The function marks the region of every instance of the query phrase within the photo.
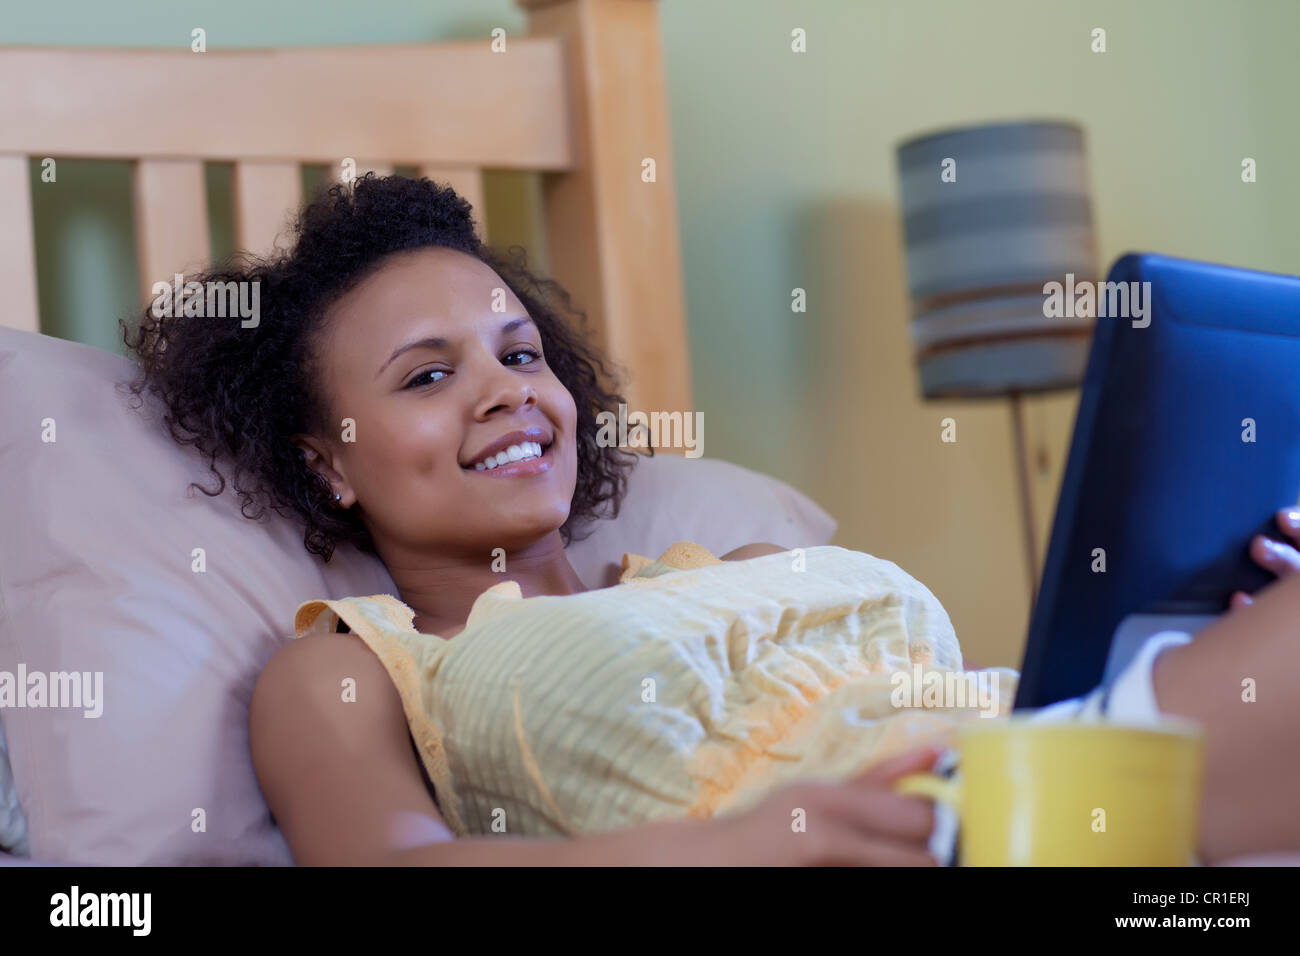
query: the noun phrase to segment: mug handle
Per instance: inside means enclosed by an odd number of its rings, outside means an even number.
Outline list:
[[[960,807],[961,786],[958,777],[947,778],[931,773],[918,773],[905,776],[895,782],[895,791],[902,795],[920,795],[942,802],[956,810]]]

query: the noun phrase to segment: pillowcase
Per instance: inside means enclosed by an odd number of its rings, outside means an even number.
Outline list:
[[[305,600],[396,592],[390,576],[377,557],[341,547],[327,565],[305,550],[298,524],[271,511],[257,522],[244,518],[232,488],[214,499],[187,486],[217,484],[200,455],[167,435],[152,395],[141,410],[116,385],[134,377],[135,363],[106,351],[34,333],[0,327],[0,578],[0,675],[82,673],[89,696],[74,706],[4,706],[0,714],[31,856],[41,861],[107,865],[288,864],[292,858],[260,794],[248,749],[247,710],[254,681],[267,660],[291,637],[295,609]],[[828,543],[836,523],[809,499],[782,483],[726,462],[660,453],[637,462],[618,518],[597,521],[590,536],[568,549],[573,568],[590,588],[614,582],[622,553],[659,554],[675,540],[695,540],[718,554],[755,540],[795,547]]]

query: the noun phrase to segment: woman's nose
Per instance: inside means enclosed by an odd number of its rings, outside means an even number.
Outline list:
[[[512,410],[530,404],[537,404],[537,392],[534,383],[528,380],[527,376],[497,361],[494,370],[489,373],[481,397],[481,403],[484,413],[491,412],[504,407]]]

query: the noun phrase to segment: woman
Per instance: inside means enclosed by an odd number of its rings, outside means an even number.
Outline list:
[[[554,284],[537,282],[520,260],[504,260],[477,241],[466,202],[425,180],[364,178],[352,190],[339,187],[303,210],[293,251],[278,261],[214,271],[199,281],[259,282],[262,314],[255,327],[204,318],[145,319],[133,347],[144,365],[139,383],[164,397],[174,438],[197,446],[213,463],[223,458],[246,507],[266,503],[303,521],[307,549],[327,559],[341,541],[377,554],[387,567],[424,648],[453,639],[470,625],[483,597],[499,588],[503,560],[520,596],[590,596],[563,551],[582,525],[607,510],[616,515],[633,455],[598,445],[595,416],[623,400],[598,384],[602,363],[562,319],[568,300]],[[510,864],[515,863],[790,863],[931,864],[927,844],[934,822],[929,804],[890,792],[896,777],[932,767],[938,749],[924,746],[880,763],[846,783],[789,782],[742,812],[714,818],[662,820],[574,840],[455,836],[439,809],[429,743],[413,738],[413,700],[374,646],[349,634],[321,633],[286,645],[260,675],[249,716],[253,760],[267,801],[298,863]],[[760,542],[721,556],[723,563],[771,558],[781,547]],[[908,599],[916,614],[947,617],[918,583]],[[936,657],[958,667],[960,659],[941,629]],[[366,689],[340,707],[340,685]],[[914,583],[894,576],[890,583],[905,591]],[[792,807],[808,824],[792,827]]]

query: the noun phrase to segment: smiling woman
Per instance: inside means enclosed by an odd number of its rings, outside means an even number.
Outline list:
[[[218,484],[212,495],[225,490],[224,464],[249,518],[269,507],[302,519],[306,549],[328,561],[338,543],[348,543],[403,566],[412,541],[425,536],[458,553],[488,525],[501,535],[499,546],[509,547],[563,510],[566,515],[544,547],[550,552],[580,538],[583,524],[617,510],[636,454],[598,445],[595,416],[622,403],[612,371],[587,343],[565,290],[530,273],[522,252],[506,257],[479,241],[470,206],[453,191],[429,181],[368,175],[349,188],[338,184],[301,211],[291,250],[269,260],[242,256],[193,280],[201,282],[257,282],[262,290],[262,321],[253,329],[182,314],[161,317],[145,312],[137,332],[123,331],[126,343],[143,365],[133,390],[151,389],[165,399],[172,436],[205,452]],[[544,485],[549,504],[546,515],[505,501],[446,463],[471,463],[507,432],[540,430],[552,464]],[[514,517],[498,526],[503,507]]]

